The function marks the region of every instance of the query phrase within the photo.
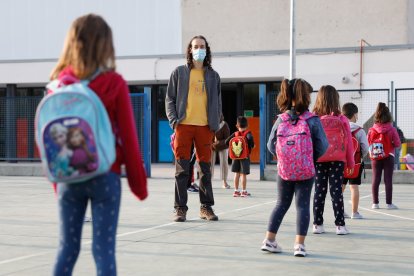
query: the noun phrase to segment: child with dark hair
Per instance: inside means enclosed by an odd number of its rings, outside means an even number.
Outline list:
[[[352,135],[358,141],[359,147],[356,151],[361,153],[358,155],[360,160],[355,160],[355,162],[362,163],[359,170],[357,178],[344,178],[342,187],[342,191],[344,192],[348,181],[350,183],[351,199],[352,209],[352,213],[350,217],[353,219],[361,219],[364,217],[358,212],[359,198],[359,185],[361,185],[361,177],[364,166],[362,160],[364,156],[368,154],[368,143],[364,129],[359,126],[356,123],[358,119],[358,107],[353,103],[349,102],[344,104],[342,108],[342,114],[348,118]],[[345,212],[344,213],[344,217],[349,217]]]
[[[315,162],[327,149],[328,143],[319,118],[308,111],[312,89],[311,85],[303,79],[296,79],[290,80],[286,79],[281,82],[281,88],[277,98],[277,104],[281,112],[273,126],[267,144],[267,148],[278,161],[277,190],[277,199],[276,204],[270,216],[266,235],[261,250],[276,253],[283,252],[276,239],[277,234],[286,213],[291,205],[293,199],[295,199],[297,217],[296,222],[296,234],[294,248],[294,256],[301,257],[306,257],[305,241],[310,223],[310,207],[312,188],[315,177]]]
[[[393,185],[392,181],[394,168],[395,154],[395,148],[400,147],[401,143],[398,133],[392,122],[392,116],[388,108],[385,103],[379,102],[374,117],[374,126],[368,130],[368,141],[370,148],[370,154],[372,169],[372,201],[373,199],[372,209],[379,209],[379,184],[380,186],[382,172],[384,171],[384,178],[387,209],[398,209],[398,207],[392,203],[392,195]],[[377,159],[372,156],[371,148],[374,147],[376,139],[374,138],[379,135],[383,135],[383,144],[384,158]],[[388,147],[385,141],[389,141],[390,145]]]
[[[325,232],[323,215],[324,211],[326,195],[329,187],[335,220],[336,232],[337,235],[345,235],[349,233],[345,225],[344,212],[344,207],[342,189],[343,177],[345,168],[353,168],[355,164],[352,139],[349,123],[347,118],[341,114],[341,109],[339,99],[339,94],[333,86],[329,85],[325,85],[320,88],[317,94],[314,107],[313,112],[320,117],[322,125],[327,137],[329,144],[328,150],[318,160],[316,164],[316,170],[313,211],[314,215],[313,230],[313,234],[321,234]]]
[[[250,174],[250,153],[254,145],[254,141],[253,136],[250,131],[247,130],[248,124],[247,119],[242,116],[237,117],[237,122],[236,126],[238,130],[229,136],[224,142],[228,145],[231,139],[237,135],[241,135],[246,137],[248,146],[249,153],[247,157],[243,159],[238,159],[232,160],[232,165],[231,170],[235,173],[234,178],[234,190],[233,197],[247,197],[252,194],[248,193],[246,188],[247,184],[247,175]],[[239,191],[239,186],[241,180],[242,191]]]

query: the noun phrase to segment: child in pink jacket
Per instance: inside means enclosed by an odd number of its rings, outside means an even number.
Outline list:
[[[379,102],[374,117],[374,126],[368,130],[368,142],[370,146],[370,153],[372,169],[372,201],[373,199],[372,209],[379,209],[379,184],[380,186],[382,172],[384,171],[384,178],[387,209],[398,209],[398,207],[392,203],[392,193],[393,185],[392,181],[394,168],[395,156],[395,148],[400,147],[401,143],[397,130],[392,124],[392,116],[388,108],[385,103]],[[386,157],[381,159],[377,159],[373,158],[372,150],[372,146],[376,136],[380,135],[381,133],[387,136],[384,143],[384,153]]]

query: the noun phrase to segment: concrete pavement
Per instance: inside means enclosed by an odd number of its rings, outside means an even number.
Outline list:
[[[128,185],[124,182],[117,242],[117,255],[118,275],[301,275],[404,275],[411,275],[414,270],[413,256],[414,252],[414,185],[394,184],[394,203],[399,206],[400,210],[371,210],[370,184],[361,185],[360,213],[366,218],[361,220],[346,220],[347,226],[351,234],[344,236],[336,236],[332,208],[328,199],[325,208],[325,234],[315,235],[309,232],[306,241],[308,256],[304,258],[293,258],[293,249],[296,216],[294,202],[286,215],[278,234],[278,240],[284,251],[280,254],[268,254],[260,251],[268,219],[275,202],[275,181],[259,181],[259,171],[257,166],[252,166],[252,173],[248,178],[248,189],[253,195],[249,198],[232,198],[232,190],[222,189],[217,166],[213,183],[216,203],[214,208],[220,220],[216,222],[208,222],[198,219],[199,203],[198,194],[189,194],[188,222],[182,223],[173,223],[173,166],[169,164],[157,164],[152,167],[152,177],[149,181],[150,197],[144,202],[137,201],[128,190]],[[56,201],[53,191],[45,178],[30,176],[0,176],[0,275],[51,275],[58,242],[58,226]],[[74,275],[96,275],[91,249],[91,223],[84,223],[82,250],[75,268]],[[385,195],[381,183],[380,206],[385,206]],[[346,210],[350,211],[349,190],[345,192]]]

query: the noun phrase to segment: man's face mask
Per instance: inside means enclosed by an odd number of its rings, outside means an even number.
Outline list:
[[[206,55],[206,49],[204,49],[198,48],[200,49],[196,49],[192,51],[193,59],[199,62],[201,62],[205,59]]]

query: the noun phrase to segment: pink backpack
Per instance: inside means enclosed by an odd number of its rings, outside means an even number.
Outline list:
[[[327,138],[329,143],[329,146],[325,154],[320,157],[317,162],[343,161],[346,162],[346,133],[344,125],[339,116],[331,115],[323,115],[320,119]]]
[[[282,179],[290,181],[298,181],[310,179],[315,176],[315,170],[313,158],[313,147],[310,130],[308,125],[307,120],[315,115],[307,111],[299,116],[297,121],[292,121],[290,115],[286,113],[284,113],[278,116],[283,120],[277,128],[276,153],[278,161],[277,166],[279,175]]]

